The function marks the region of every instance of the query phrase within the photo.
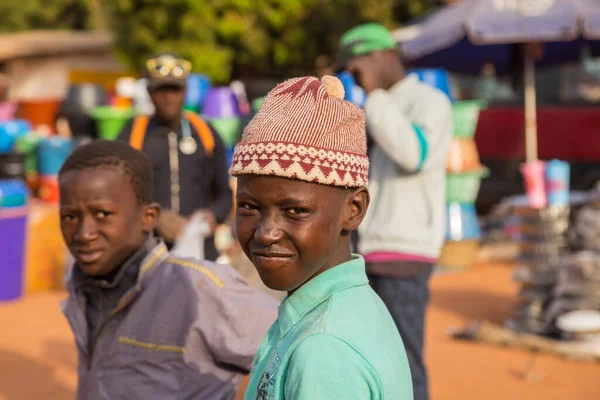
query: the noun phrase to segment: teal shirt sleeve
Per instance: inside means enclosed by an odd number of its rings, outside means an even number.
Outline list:
[[[333,399],[378,400],[383,399],[382,386],[378,375],[372,367],[361,355],[345,342],[331,334],[321,333],[306,338],[295,350],[291,358],[285,374],[284,391],[285,399],[304,400],[329,400]]]

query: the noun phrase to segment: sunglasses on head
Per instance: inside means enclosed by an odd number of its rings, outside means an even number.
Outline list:
[[[192,65],[189,61],[168,56],[160,56],[162,57],[152,58],[146,62],[146,68],[150,76],[154,78],[164,78],[170,75],[175,78],[182,79],[186,78],[190,74]]]

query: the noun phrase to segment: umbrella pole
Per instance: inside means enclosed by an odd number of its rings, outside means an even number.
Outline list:
[[[538,157],[537,147],[537,127],[536,104],[535,79],[535,70],[534,55],[529,46],[525,45],[524,66],[524,80],[525,86],[524,90],[525,104],[525,121],[526,155],[526,162],[532,162],[537,161]]]

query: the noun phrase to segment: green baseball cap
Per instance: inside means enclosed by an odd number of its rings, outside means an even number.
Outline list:
[[[396,49],[398,45],[391,34],[385,26],[377,23],[369,23],[355,27],[343,34],[340,40],[337,64],[338,70],[343,69],[348,62],[353,58],[377,51]]]

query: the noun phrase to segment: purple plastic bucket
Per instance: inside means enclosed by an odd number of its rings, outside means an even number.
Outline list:
[[[209,90],[204,101],[202,112],[203,115],[210,118],[220,118],[239,117],[240,113],[239,106],[235,95],[230,87],[214,87]]]
[[[28,212],[27,203],[28,191],[25,183],[18,181],[0,181],[0,302],[20,299],[23,293],[24,287],[24,275],[27,217]]]

